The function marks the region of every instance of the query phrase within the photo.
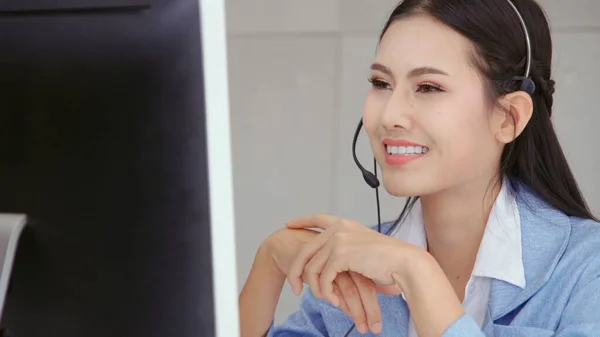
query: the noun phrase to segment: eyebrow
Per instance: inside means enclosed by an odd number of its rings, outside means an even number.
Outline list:
[[[416,77],[428,74],[433,74],[449,76],[447,72],[431,67],[420,67],[411,70],[407,76],[410,77]],[[379,63],[374,63],[370,66],[372,70],[380,71],[389,76],[393,76],[391,69]]]

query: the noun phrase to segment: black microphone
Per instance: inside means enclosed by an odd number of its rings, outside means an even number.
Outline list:
[[[362,166],[357,157],[356,152],[356,146],[359,135],[363,125],[363,120],[361,118],[356,129],[353,140],[352,146],[352,150],[353,158],[357,166],[361,172],[365,181],[370,187],[374,188],[378,188],[380,184],[378,179],[375,174],[367,170]]]

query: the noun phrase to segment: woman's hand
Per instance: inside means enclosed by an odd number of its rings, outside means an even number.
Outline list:
[[[295,220],[287,224],[289,228],[319,228],[324,230],[318,237],[305,245],[288,272],[288,279],[296,292],[301,291],[303,282],[297,282],[301,277],[307,280],[313,292],[319,292],[334,305],[342,303],[333,289],[332,281],[341,273],[349,271],[357,273],[372,280],[380,286],[386,286],[390,289],[397,285],[402,291],[411,310],[411,318],[415,325],[418,335],[423,337],[440,336],[458,319],[465,314],[462,304],[442,269],[434,258],[424,250],[418,247],[379,233],[356,222],[327,215],[316,215]]]
[[[286,276],[290,267],[298,254],[304,245],[315,239],[319,232],[308,229],[292,229],[284,228],[273,233],[263,242],[262,246],[268,251],[281,275]]]
[[[304,246],[287,273],[288,279],[295,293],[301,293],[303,286],[303,278],[309,284],[313,293],[318,294],[336,306],[341,305],[341,300],[334,290],[334,282],[339,274],[350,271],[357,273],[373,281],[381,291],[388,294],[401,293],[401,280],[408,264],[415,262],[418,256],[427,253],[423,249],[377,232],[357,222],[328,215],[315,215],[294,220],[286,224],[288,228],[318,228],[325,230]]]
[[[357,273],[349,272],[338,273],[333,282],[333,291],[340,300],[339,307],[347,315],[352,318],[359,332],[366,333],[370,326],[372,332],[377,333],[381,332],[381,312],[378,299],[377,292],[387,293],[391,290],[383,288],[379,289],[373,281]],[[285,228],[272,234],[263,244],[270,253],[277,267],[283,275],[287,275],[291,266],[304,246],[315,240],[320,233],[312,230],[304,229],[291,229]],[[323,298],[320,294],[312,292],[318,298]],[[398,290],[392,289],[392,293]]]

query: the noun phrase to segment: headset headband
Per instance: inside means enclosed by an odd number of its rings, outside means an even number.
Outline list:
[[[532,56],[531,43],[529,33],[525,21],[517,8],[511,0],[506,0],[509,4],[515,11],[521,23],[521,24],[525,38],[527,51],[527,55],[526,63],[525,72],[523,76],[516,76],[512,79],[522,81],[521,86],[521,90],[527,92],[531,95],[533,95],[536,87],[534,81],[530,77],[531,66]]]

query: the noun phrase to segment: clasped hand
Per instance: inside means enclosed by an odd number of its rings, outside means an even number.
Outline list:
[[[407,271],[405,267],[414,254],[422,249],[375,231],[357,222],[328,215],[321,214],[296,219],[286,224],[289,229],[319,229],[324,230],[311,241],[305,244],[288,271],[287,278],[294,292],[300,295],[303,287],[303,280],[308,284],[315,297],[321,298],[342,309],[348,314],[353,312],[346,302],[349,294],[353,295],[357,293],[362,301],[377,301],[376,294],[397,295],[402,293],[401,284],[402,276]],[[373,312],[366,312],[368,326],[373,333],[381,333],[381,315],[378,301]],[[356,325],[359,332],[366,333],[369,328],[362,322]],[[362,303],[366,306],[374,307],[372,303]]]

